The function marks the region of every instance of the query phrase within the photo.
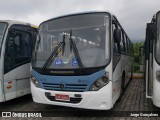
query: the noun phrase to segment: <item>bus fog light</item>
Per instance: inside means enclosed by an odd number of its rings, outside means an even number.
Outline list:
[[[159,83],[160,81],[160,71],[158,71],[160,70],[156,71],[156,78]]]
[[[31,80],[33,84],[37,87],[40,87],[39,84],[38,80],[32,75],[31,76]]]

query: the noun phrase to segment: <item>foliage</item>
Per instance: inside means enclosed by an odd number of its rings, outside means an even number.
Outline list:
[[[139,48],[144,45],[144,42],[137,42],[133,44],[134,50],[134,56],[139,56],[140,52],[139,54]]]
[[[140,53],[140,47],[144,45],[144,42],[137,42],[133,44],[134,50],[134,65],[133,63],[134,72],[140,72],[140,63],[142,56],[141,57],[139,51]]]

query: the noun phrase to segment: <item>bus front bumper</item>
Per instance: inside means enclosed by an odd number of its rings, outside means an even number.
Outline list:
[[[55,105],[71,107],[80,108],[88,109],[105,110],[111,109],[113,106],[112,97],[112,93],[111,82],[108,83],[108,85],[102,88],[98,91],[94,91],[80,92],[71,92],[59,91],[43,90],[45,89],[35,87],[31,81],[31,91],[33,99],[33,101],[39,103]],[[70,101],[55,101],[55,96],[56,94],[67,95],[70,97]],[[75,94],[81,95],[81,97],[77,96]]]

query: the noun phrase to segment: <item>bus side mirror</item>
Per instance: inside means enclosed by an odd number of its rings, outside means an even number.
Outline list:
[[[147,32],[146,30],[147,34],[148,40],[153,40],[154,38],[154,24],[152,23],[147,23]]]
[[[114,39],[115,43],[120,43],[121,41],[121,29],[115,29],[114,32]]]
[[[153,41],[155,37],[154,34],[155,36],[154,31],[154,24],[152,23],[147,23],[146,27],[147,25],[146,30],[146,36],[145,41],[144,45],[145,43],[144,47],[145,59],[148,60],[149,60],[149,56],[150,58],[149,54],[152,53],[153,53],[153,43],[152,39]]]

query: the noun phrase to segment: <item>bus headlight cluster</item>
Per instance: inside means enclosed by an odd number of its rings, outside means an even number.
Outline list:
[[[39,84],[38,80],[32,75],[31,76],[31,80],[33,84],[37,87],[40,87]]]
[[[156,78],[159,83],[160,81],[160,70],[156,71]]]
[[[109,79],[108,76],[103,76],[103,77],[95,81],[92,85],[90,89],[90,91],[97,91],[109,83]]]

